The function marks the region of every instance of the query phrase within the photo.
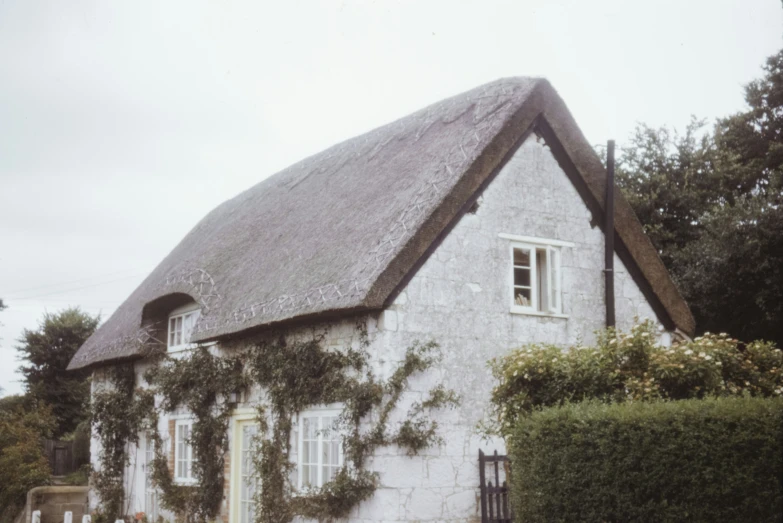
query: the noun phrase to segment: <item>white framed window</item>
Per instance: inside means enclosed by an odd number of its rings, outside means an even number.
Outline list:
[[[510,310],[514,313],[559,316],[563,316],[561,251],[562,247],[572,247],[573,243],[529,237],[501,234],[502,238],[513,240],[509,243],[510,259],[510,291],[511,299]]]
[[[305,411],[298,416],[296,433],[298,442],[295,460],[297,471],[297,483],[299,488],[321,487],[335,476],[343,464],[342,438],[336,426],[336,422],[342,410],[341,408],[325,408]]]
[[[193,474],[193,452],[190,437],[191,439],[193,421],[190,419],[179,419],[175,421],[175,441],[174,478],[175,482],[183,484],[194,483],[196,479]]]
[[[168,333],[167,346],[169,351],[173,351],[185,349],[190,347],[190,341],[193,330],[200,316],[200,310],[193,304],[176,309],[169,315],[168,324]]]

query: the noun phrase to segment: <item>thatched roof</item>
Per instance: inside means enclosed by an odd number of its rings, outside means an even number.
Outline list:
[[[142,325],[143,313],[152,302],[173,293],[187,293],[203,306],[193,341],[205,341],[280,322],[381,308],[426,257],[431,246],[452,225],[512,151],[532,129],[543,134],[590,207],[599,214],[603,206],[605,173],[600,161],[579,130],[559,96],[545,79],[516,78],[500,80],[445,100],[361,136],[353,138],[291,166],[210,211],[79,350],[69,365],[72,369],[136,355],[152,336]],[[694,319],[627,203],[619,196],[616,206],[618,250],[657,310],[663,322],[692,334]]]

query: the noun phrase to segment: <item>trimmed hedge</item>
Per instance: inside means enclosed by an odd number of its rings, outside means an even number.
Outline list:
[[[518,420],[510,446],[512,465],[511,497],[517,521],[593,521],[597,522],[664,521],[780,522],[783,514],[783,399],[753,398],[745,397],[661,402],[642,402],[610,405],[588,402],[544,409]]]

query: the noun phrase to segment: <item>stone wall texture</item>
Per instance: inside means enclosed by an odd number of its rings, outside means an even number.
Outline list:
[[[397,422],[413,402],[422,399],[433,386],[441,382],[461,395],[461,406],[435,414],[445,443],[411,458],[398,448],[381,448],[367,465],[380,474],[381,485],[372,499],[355,509],[349,520],[357,522],[422,521],[443,522],[479,521],[479,491],[478,450],[506,452],[502,440],[483,441],[476,433],[476,425],[487,416],[492,380],[486,362],[528,342],[543,342],[563,345],[594,342],[594,332],[604,326],[603,234],[599,227],[591,225],[591,213],[541,138],[531,135],[486,189],[473,213],[466,214],[428,259],[389,308],[382,312],[315,327],[328,329],[326,344],[336,348],[358,342],[357,321],[365,323],[369,334],[372,363],[377,374],[388,378],[413,342],[434,340],[441,345],[443,362],[423,375],[415,377],[397,410]],[[511,296],[509,240],[499,237],[500,233],[571,242],[575,246],[561,248],[563,314],[557,317],[510,313]],[[615,256],[617,319],[618,328],[628,328],[636,317],[656,320],[655,314],[619,258]],[[133,455],[127,483],[133,511],[145,511],[140,453]],[[289,331],[290,336],[308,336],[311,326]],[[244,407],[257,403],[260,391],[252,391]],[[165,435],[168,431],[168,416],[162,415],[160,430]],[[222,516],[227,519],[229,493],[227,488]],[[669,337],[662,331],[663,342]]]

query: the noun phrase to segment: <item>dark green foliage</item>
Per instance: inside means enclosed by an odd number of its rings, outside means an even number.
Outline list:
[[[27,402],[24,406],[19,402],[5,401],[0,413],[0,520],[9,521],[13,519],[26,501],[26,495],[29,489],[48,484],[51,470],[44,452],[42,439],[50,437],[56,424],[50,408],[45,405],[38,405],[34,402]]]
[[[783,509],[783,400],[744,397],[666,402],[644,402],[608,405],[588,402],[538,411],[518,421],[510,451],[513,468],[511,500],[517,521],[534,522],[580,521],[591,522],[622,521],[670,521],[779,522]]]
[[[80,486],[87,486],[89,482],[90,472],[91,474],[91,468],[89,464],[80,466],[80,468],[68,475],[62,480],[65,485]]]
[[[87,418],[90,388],[87,371],[66,371],[69,362],[78,349],[94,331],[99,322],[99,316],[93,317],[76,308],[69,308],[55,314],[45,314],[37,330],[24,330],[17,347],[20,357],[26,363],[20,369],[24,377],[28,395],[34,399],[51,405],[57,422],[54,434],[56,438],[73,431],[80,422]]]
[[[724,330],[743,340],[759,338],[772,340],[783,345],[783,207],[770,204],[770,197],[739,197],[734,205],[717,209],[703,220],[705,232],[700,238],[673,255],[678,284],[688,298],[701,330]]]
[[[682,137],[665,128],[655,129],[641,125],[626,146],[622,147],[617,170],[617,181],[693,311],[699,332],[724,330],[743,340],[767,339],[783,345],[783,233],[783,72],[782,51],[767,60],[764,77],[749,84],[744,91],[748,110],[717,121],[712,134],[704,129],[704,122],[693,120]]]
[[[91,428],[89,420],[85,420],[78,425],[72,435],[73,445],[73,459],[76,464],[80,466],[85,465],[89,465],[90,461],[90,450]]]
[[[108,383],[94,393],[91,408],[93,428],[100,441],[101,449],[99,458],[101,465],[100,470],[93,472],[93,485],[97,492],[102,504],[102,511],[113,521],[125,515],[123,504],[123,471],[129,460],[127,450],[129,444],[138,444],[140,430],[153,406],[148,397],[135,395],[135,374],[133,364],[120,364],[108,369]]]
[[[700,237],[703,229],[700,218],[704,213],[722,201],[721,179],[715,168],[717,154],[712,136],[704,130],[705,122],[693,118],[682,135],[666,128],[655,129],[642,124],[637,126],[628,144],[623,147],[617,165],[617,182],[642,224],[647,235],[658,250],[668,267],[671,263],[670,255]]]
[[[500,433],[509,436],[518,419],[538,409],[591,399],[607,402],[629,402],[661,399],[676,400],[717,396],[747,395],[768,397],[783,396],[783,352],[772,344],[759,341],[744,345],[726,335],[708,335],[667,347],[659,346],[655,340],[656,329],[650,321],[632,327],[629,333],[617,333],[611,329],[600,334],[596,346],[563,348],[550,345],[531,345],[523,347],[491,362],[493,373],[498,382],[492,393],[492,402],[498,416]]]
[[[334,478],[315,493],[304,496],[294,496],[290,504],[296,507],[295,513],[305,518],[315,519],[321,521],[330,521],[346,517],[354,507],[374,494],[377,484],[377,479],[374,474],[361,470],[352,472],[343,467]]]
[[[224,455],[228,448],[228,425],[233,405],[228,400],[230,394],[246,387],[247,382],[243,374],[242,359],[213,356],[207,347],[198,347],[187,357],[166,358],[150,369],[144,376],[162,398],[162,409],[171,412],[181,406],[186,408],[194,417],[190,441],[193,451],[193,474],[197,481],[197,486],[187,487],[174,485],[170,478],[163,452],[163,443],[157,432],[157,418],[156,414],[148,424],[155,439],[156,457],[153,462],[153,480],[161,490],[163,505],[175,511],[182,520],[203,522],[213,520],[219,511],[223,490]]]

